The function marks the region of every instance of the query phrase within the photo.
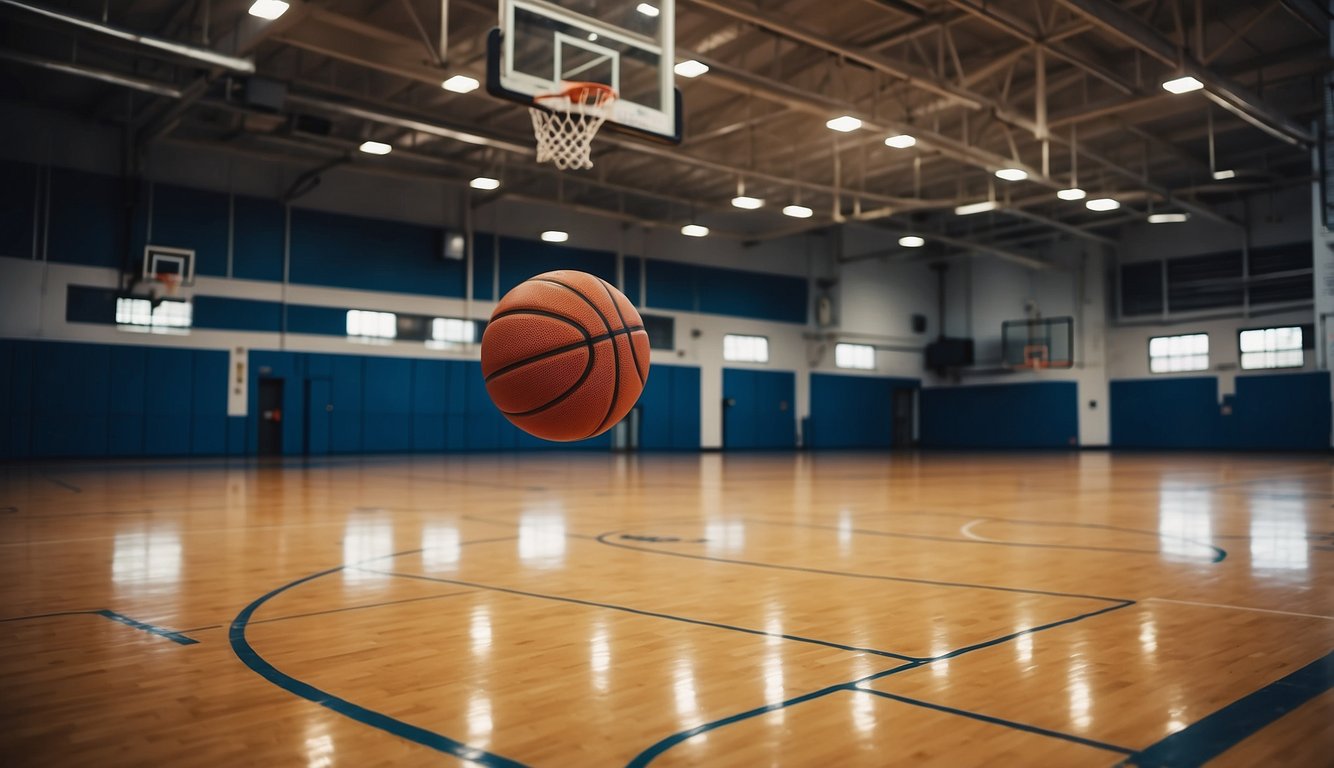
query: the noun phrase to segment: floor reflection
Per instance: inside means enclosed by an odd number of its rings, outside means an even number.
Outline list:
[[[112,580],[118,585],[149,585],[157,583],[174,583],[180,578],[182,548],[179,534],[173,529],[123,533],[115,534],[113,547]]]
[[[1195,557],[1201,557],[1212,537],[1213,492],[1187,486],[1168,479],[1161,485],[1159,493],[1159,524],[1160,546],[1163,553]]]
[[[1304,503],[1299,500],[1278,499],[1253,496],[1250,500],[1251,517],[1250,526],[1250,544],[1251,564],[1253,569],[1271,569],[1304,570],[1308,568],[1309,549]],[[1300,493],[1300,487],[1291,492]]]

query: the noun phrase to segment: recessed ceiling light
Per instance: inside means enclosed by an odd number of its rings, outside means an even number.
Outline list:
[[[636,8],[637,11],[642,14],[651,18],[659,16],[660,11],[659,8],[648,3],[640,3]]]
[[[914,136],[904,134],[890,136],[884,140],[885,145],[893,148],[902,149],[913,147],[917,142]]]
[[[472,179],[468,185],[472,188],[482,190],[492,190],[497,189],[500,185],[500,180],[490,177],[480,176]]]
[[[1217,170],[1213,172],[1213,178],[1220,181],[1236,178],[1236,170],[1226,169],[1224,170]]]
[[[1173,94],[1181,94],[1195,91],[1204,88],[1203,83],[1194,77],[1188,75],[1165,81],[1162,85],[1163,88]]]
[[[742,195],[740,195],[733,198],[731,202],[734,207],[750,210],[761,208],[765,204],[763,199]]]
[[[1189,214],[1177,212],[1179,213],[1158,213],[1149,215],[1147,221],[1152,224],[1173,223],[1179,223],[1186,222],[1189,218]]]
[[[1010,181],[1021,181],[1028,178],[1028,173],[1022,169],[1014,168],[1004,168],[995,171],[995,176],[1003,180]]]
[[[1056,194],[1060,200],[1075,201],[1084,199],[1087,193],[1082,188],[1074,187],[1058,190]]]
[[[478,80],[472,77],[465,75],[454,75],[443,82],[442,87],[446,90],[457,93],[467,93],[476,90],[480,84]]]
[[[899,238],[898,242],[901,247],[912,248],[922,247],[925,243],[925,241],[922,237],[914,235],[909,235]]]
[[[790,217],[799,218],[809,218],[813,216],[813,210],[809,207],[797,204],[792,204],[782,208],[782,213]]]
[[[694,224],[688,224],[681,227],[681,234],[692,237],[703,237],[708,235],[710,230],[705,226]]]
[[[1086,208],[1093,211],[1102,212],[1110,211],[1118,209],[1121,205],[1117,200],[1110,198],[1098,198],[1086,201]]]
[[[590,32],[587,36],[587,40],[591,42],[597,41],[599,39],[597,33]]]
[[[282,0],[255,0],[248,10],[250,15],[267,20],[274,20],[282,16],[289,8],[289,3]]]
[[[846,133],[857,129],[862,126],[862,121],[855,117],[848,115],[844,115],[827,121],[826,126],[833,130]]]
[[[961,205],[955,208],[956,215],[963,216],[992,211],[998,207],[996,201],[983,201],[977,203]]]
[[[546,242],[557,243],[566,242],[569,238],[568,232],[557,230],[549,230],[541,233],[541,240]]]
[[[387,155],[392,151],[392,147],[386,143],[370,140],[362,143],[359,147],[360,151],[368,154],[379,155]]]
[[[709,67],[701,62],[692,59],[681,62],[675,65],[674,71],[677,75],[688,78],[694,78],[709,72]]]

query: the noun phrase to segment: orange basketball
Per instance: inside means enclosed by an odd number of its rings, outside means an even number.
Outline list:
[[[619,290],[594,275],[572,270],[557,270],[532,277],[507,293],[498,304],[482,338],[481,365],[489,397],[510,422],[534,436],[553,441],[572,441],[594,437],[611,428],[629,412],[641,394],[649,369],[649,340],[638,311]]]

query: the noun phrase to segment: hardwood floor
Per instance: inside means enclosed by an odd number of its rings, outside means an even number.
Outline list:
[[[355,458],[264,464],[219,461],[0,465],[0,765],[393,765],[454,764],[561,766],[943,765],[1331,765],[1334,744],[1334,469],[1325,457],[1084,454],[479,455]]]

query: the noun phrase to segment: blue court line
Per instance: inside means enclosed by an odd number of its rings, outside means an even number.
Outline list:
[[[772,632],[702,620],[570,597],[531,592],[510,588],[422,575],[369,569],[357,567],[356,570],[388,576],[444,583],[535,598],[619,611],[643,616],[657,618],[763,636],[829,647],[841,650],[866,653],[906,661],[918,661],[919,658],[876,649],[852,646],[800,636]]]
[[[408,723],[340,698],[280,671],[255,651],[246,637],[246,629],[254,612],[271,599],[301,584],[363,564],[422,552],[422,549],[413,549],[327,569],[290,582],[263,595],[246,606],[232,621],[229,631],[229,642],[235,655],[249,668],[271,683],[293,694],[354,720],[423,746],[490,768],[524,768],[522,763],[476,748],[434,732]],[[460,542],[465,545],[514,540],[510,537]]]
[[[82,493],[82,489],[75,485],[71,484],[49,475],[43,474],[43,478],[74,493]]]
[[[366,604],[349,606],[327,610],[310,612],[252,621],[250,625],[263,624],[320,615],[382,607],[392,605],[444,598],[461,595],[470,593],[466,591],[454,592]],[[224,625],[208,625],[180,631],[185,632],[195,632],[220,628]]]
[[[911,669],[926,666],[935,661],[953,658],[960,655],[996,645],[1026,634],[1032,634],[1118,610],[1135,603],[1132,601],[1125,601],[1117,605],[1021,631],[1003,637],[966,647],[929,659],[911,662],[854,680],[829,686],[779,703],[762,706],[671,735],[650,746],[629,762],[626,768],[642,768],[670,748],[697,735],[779,709],[783,709],[840,691],[851,691],[868,692],[859,685]]]
[[[935,586],[976,589],[1014,593],[1083,599],[1119,603],[1134,602],[1118,598],[1085,594],[956,582],[841,571],[716,557],[645,547],[641,547],[608,541],[608,537],[622,535],[623,531],[612,531],[597,536],[595,540],[605,545],[653,554],[747,566],[864,579],[921,584]]]
[[[1090,747],[1129,755],[1133,754],[1135,750],[1074,735],[982,714],[906,697],[874,689],[853,686],[851,690],[858,692],[871,694],[903,703],[956,715],[1015,729],[1064,740]]]
[[[161,627],[136,620],[119,613],[105,609],[96,610],[68,611],[6,618],[0,619],[0,623],[45,618],[80,615],[97,615],[139,630],[168,639],[182,645],[196,644],[200,642],[180,632],[168,630]]]
[[[1203,765],[1308,701],[1334,687],[1334,651],[1311,663],[1217,711],[1129,757],[1122,765],[1131,765],[1143,768],[1186,768]]]

